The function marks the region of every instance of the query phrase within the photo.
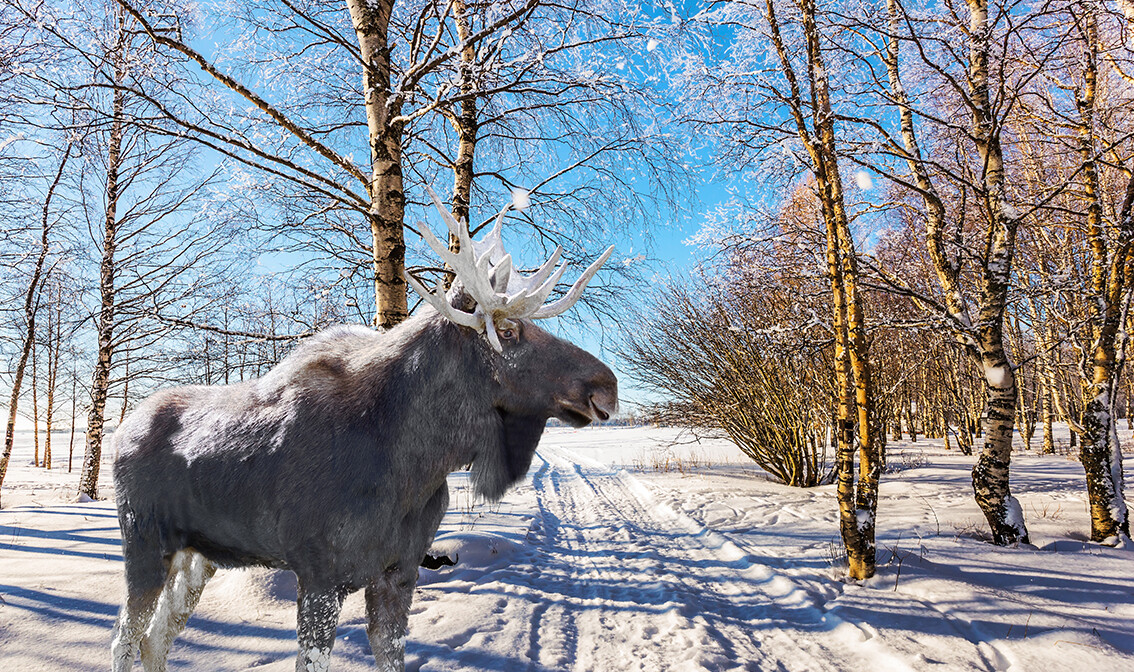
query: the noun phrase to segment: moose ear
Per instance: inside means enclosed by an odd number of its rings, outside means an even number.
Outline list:
[[[471,313],[475,311],[477,305],[475,299],[460,285],[458,281],[448,294],[449,305],[462,312]]]

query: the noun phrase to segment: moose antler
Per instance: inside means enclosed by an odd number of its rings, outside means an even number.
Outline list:
[[[504,319],[532,318],[537,319],[554,317],[566,311],[580,298],[587,284],[613,251],[613,244],[588,267],[564,296],[549,304],[544,303],[564,274],[566,265],[556,268],[563,252],[559,246],[549,259],[534,272],[525,276],[513,270],[511,255],[504,251],[501,234],[503,219],[511,206],[506,206],[497,217],[493,229],[479,241],[473,241],[469,233],[442,204],[433,191],[426,187],[428,193],[450,231],[459,240],[459,249],[455,254],[424,224],[420,224],[421,235],[432,250],[453,269],[465,292],[478,304],[471,314],[451,306],[441,280],[432,292],[406,272],[405,276],[411,288],[450,321],[485,333],[490,343],[497,352],[503,351],[494,324]]]

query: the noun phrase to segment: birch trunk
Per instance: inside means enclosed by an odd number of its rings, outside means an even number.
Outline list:
[[[72,370],[71,421],[69,442],[68,473],[71,473],[73,468],[74,446],[75,426],[77,415],[77,373]]]
[[[33,432],[33,466],[40,467],[39,417],[39,411],[38,396],[39,392],[38,381],[38,371],[37,342],[33,335],[31,355],[31,380]]]
[[[1082,32],[1082,80],[1077,102],[1079,113],[1078,134],[1080,154],[1083,162],[1083,192],[1086,203],[1087,240],[1091,255],[1091,276],[1087,304],[1091,335],[1091,351],[1082,354],[1090,357],[1090,377],[1084,384],[1080,458],[1085,469],[1091,516],[1091,540],[1098,542],[1130,536],[1128,512],[1124,497],[1124,481],[1121,449],[1118,441],[1115,414],[1119,369],[1116,365],[1116,343],[1120,329],[1126,318],[1124,307],[1128,304],[1129,280],[1126,275],[1134,234],[1131,205],[1134,200],[1134,176],[1130,179],[1120,217],[1117,240],[1110,246],[1104,226],[1094,127],[1098,48],[1097,21],[1094,3],[1089,0],[1081,4]]]
[[[111,128],[109,133],[104,228],[99,280],[100,310],[96,324],[97,336],[97,360],[92,374],[91,391],[91,406],[89,410],[84,459],[80,476],[79,494],[98,500],[98,482],[101,464],[104,417],[113,355],[115,316],[115,257],[118,240],[118,225],[117,208],[120,195],[118,184],[124,128],[125,92],[117,87],[113,94]],[[115,83],[125,82],[127,35],[124,15],[118,10],[118,37],[113,56]]]
[[[950,412],[946,410],[943,417],[944,431],[943,435],[944,441],[944,449],[951,452],[950,423],[951,419],[950,416]]]
[[[359,45],[364,67],[363,82],[371,158],[371,178],[367,190],[371,205],[368,214],[372,237],[372,259],[375,288],[375,326],[380,329],[390,329],[408,317],[407,286],[403,276],[406,252],[403,229],[405,200],[401,162],[404,124],[399,118],[403,102],[401,95],[393,90],[388,32],[389,22],[394,4],[393,0],[348,0],[347,4]]]
[[[454,218],[459,222],[464,222],[466,227],[471,226],[470,211],[471,188],[474,180],[474,159],[478,133],[476,87],[474,68],[476,49],[468,40],[471,35],[471,28],[467,5],[463,0],[453,2],[453,12],[459,40],[465,45],[461,53],[459,78],[462,97],[458,111],[448,114],[458,137],[458,149],[454,167],[454,188],[452,202]],[[457,252],[458,243],[450,235],[450,247]]]
[[[1009,472],[1017,396],[1016,377],[1004,350],[999,325],[994,324],[981,329],[979,343],[986,387],[986,411],[983,423],[982,449],[972,472],[974,495],[990,526],[995,544],[1009,545],[1028,541],[1022,510],[1017,500],[1009,492]]]
[[[46,429],[44,456],[44,467],[49,470],[52,468],[52,437],[57,383],[61,357],[62,326],[61,322],[62,316],[59,304],[61,292],[57,291],[54,301],[48,307],[50,320],[48,326],[48,371],[45,425]]]
[[[844,206],[844,195],[835,150],[834,125],[828,122],[821,126],[820,139],[827,151],[829,162],[828,186],[835,231],[842,268],[842,280],[845,299],[847,363],[850,367],[850,375],[843,387],[853,385],[857,428],[858,470],[857,484],[853,486],[853,507],[842,506],[843,535],[847,543],[850,577],[858,579],[871,578],[875,572],[875,524],[878,484],[881,471],[880,442],[875,439],[874,392],[868,352],[869,346],[861,297],[858,291],[857,255]],[[832,115],[824,76],[821,85],[817,77],[821,114],[829,119]],[[855,484],[853,456],[849,461],[840,461],[840,500],[851,493],[844,491],[844,468],[850,469],[849,482]],[[818,34],[814,26],[805,20],[805,30],[809,28],[815,39],[814,57],[818,60]],[[848,530],[847,508],[853,512],[854,532]],[[818,61],[818,68],[822,70],[822,62]]]
[[[121,424],[127,414],[129,395],[129,384],[130,380],[129,373],[129,357],[123,361],[123,382],[122,403],[119,414],[118,423]],[[227,362],[225,365],[225,375],[226,379],[223,383],[227,385]]]
[[[944,294],[945,306],[957,329],[959,339],[982,366],[986,385],[986,410],[981,453],[973,470],[974,495],[991,527],[994,543],[1005,545],[1028,541],[1021,508],[1009,491],[1009,466],[1018,392],[1016,379],[1004,349],[1003,327],[1017,224],[1014,210],[1006,199],[1003,157],[989,94],[989,56],[991,31],[987,0],[967,0],[970,11],[968,78],[973,138],[983,166],[984,213],[989,229],[975,323],[961,288],[959,268],[947,254],[944,235],[945,208],[931,181],[916,136],[911,106],[899,78],[898,39],[890,38],[885,56],[893,100],[898,109],[907,161],[914,175],[926,209],[928,250]],[[897,0],[886,0],[893,36],[903,32]]]
[[[1044,384],[1041,399],[1042,404],[1043,438],[1041,454],[1050,455],[1055,453],[1054,447],[1053,428],[1053,406],[1050,389]]]
[[[1054,383],[1054,374],[1052,370],[1049,333],[1046,319],[1041,319],[1035,298],[1029,300],[1029,310],[1032,320],[1037,352],[1036,374],[1041,416],[1043,428],[1043,438],[1041,454],[1054,454],[1053,424],[1054,408],[1052,396],[1052,390]]]
[[[824,212],[827,236],[826,261],[831,284],[835,341],[834,362],[837,402],[835,471],[840,518],[840,530],[848,558],[848,572],[852,578],[868,578],[873,575],[874,560],[873,543],[867,549],[856,508],[855,468],[855,392],[846,315],[847,311],[844,279],[845,267],[841,259],[842,251],[839,245],[838,230],[833,217]],[[827,184],[819,183],[820,191],[826,191]]]
[[[791,83],[798,130],[810,156],[827,235],[827,267],[831,277],[836,338],[835,366],[839,398],[839,434],[836,463],[837,489],[840,511],[840,528],[848,556],[849,575],[856,579],[870,578],[875,573],[875,524],[878,479],[881,468],[875,436],[874,397],[868,354],[869,345],[857,282],[857,256],[844,203],[844,193],[838,163],[838,152],[827,75],[823,60],[814,0],[799,0],[812,102],[812,136],[803,118],[800,94],[782,41],[772,2],[766,2],[767,15],[783,71]],[[860,470],[856,479],[855,462],[856,437]]]
[[[958,448],[962,454],[967,456],[972,455],[972,449],[973,437],[966,420],[963,426],[958,428],[957,440]]]
[[[1125,417],[1127,421],[1127,427],[1128,431],[1134,431],[1134,381],[1128,381],[1125,397]]]

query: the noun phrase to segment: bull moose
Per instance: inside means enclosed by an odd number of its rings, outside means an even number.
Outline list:
[[[559,250],[530,276],[516,272],[501,243],[502,212],[488,236],[476,242],[429,192],[460,247],[454,254],[422,225],[424,240],[456,273],[452,290],[429,290],[408,274],[408,284],[432,306],[384,334],[359,326],[330,328],[305,341],[262,378],[230,385],[178,387],[153,394],[124,421],[114,436],[117,505],[123,543],[127,595],[116,621],[111,649],[113,672],[130,670],[139,651],[145,671],[165,670],[169,649],[194,609],[204,587],[218,567],[264,566],[294,571],[298,580],[297,672],[328,671],[341,603],[347,594],[364,588],[368,638],[380,671],[403,671],[408,615],[418,567],[437,530],[448,503],[447,474],[469,464],[476,493],[493,501],[526,475],[547,420],[553,416],[577,427],[608,418],[617,408],[617,381],[611,370],[591,354],[540,329],[532,320],[556,316],[571,307],[613,248],[596,260],[560,299],[546,303],[564,272]]]

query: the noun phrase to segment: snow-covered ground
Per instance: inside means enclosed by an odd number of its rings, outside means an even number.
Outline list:
[[[1034,546],[1002,550],[980,540],[985,526],[970,493],[971,458],[944,451],[938,441],[891,444],[891,463],[905,468],[884,477],[879,508],[879,574],[864,584],[842,582],[833,487],[800,490],[773,483],[726,441],[667,446],[677,435],[673,430],[640,428],[550,429],[525,482],[493,506],[471,502],[463,473],[451,476],[452,504],[436,546],[460,554],[457,566],[422,571],[411,617],[407,670],[614,670],[1006,670],[1039,672],[1134,670],[1134,551],[1091,545],[1081,465],[1065,457],[1018,452],[1013,462],[1013,489],[1023,505]],[[123,590],[118,530],[112,502],[73,503],[77,473],[32,468],[29,435],[21,438],[4,486],[0,526],[0,670],[106,670],[111,626]],[[288,572],[223,569],[211,583],[171,656],[171,670],[293,670],[295,581]],[[360,594],[345,604],[333,657],[334,670],[371,670]],[[102,481],[109,487],[109,462]]]

